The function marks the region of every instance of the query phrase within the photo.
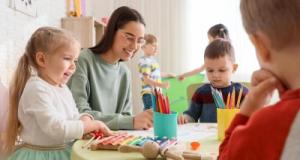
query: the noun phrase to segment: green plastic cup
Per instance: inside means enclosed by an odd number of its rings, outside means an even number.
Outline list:
[[[154,111],[154,136],[158,138],[162,138],[166,137],[169,139],[177,138],[177,112],[171,112],[171,114],[165,114],[157,112]]]

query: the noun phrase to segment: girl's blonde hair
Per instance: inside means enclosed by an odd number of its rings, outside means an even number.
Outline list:
[[[51,54],[61,50],[66,50],[75,47],[81,47],[77,41],[71,34],[66,31],[57,28],[49,27],[41,27],[34,32],[28,42],[24,53],[20,59],[18,65],[11,82],[9,92],[10,90],[9,99],[9,108],[8,123],[6,131],[6,136],[4,146],[5,151],[9,153],[14,150],[16,141],[19,133],[21,130],[21,125],[18,119],[18,107],[20,99],[27,81],[30,77],[34,71],[38,71],[39,67],[36,61],[36,52],[42,52],[46,54]]]

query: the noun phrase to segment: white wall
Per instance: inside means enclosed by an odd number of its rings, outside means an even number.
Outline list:
[[[188,14],[187,18],[188,36],[187,40],[189,45],[186,52],[188,52],[186,61],[188,62],[185,67],[190,69],[194,68],[203,64],[203,59],[204,51],[208,43],[207,32],[210,27],[216,24],[221,23],[227,26],[232,43],[235,49],[237,63],[239,64],[238,70],[234,75],[233,80],[240,81],[250,81],[251,73],[256,69],[258,69],[258,64],[255,55],[255,51],[242,25],[239,7],[239,0],[207,0],[203,1],[191,0],[186,0],[187,4],[187,8]]]
[[[65,16],[66,9],[64,0],[35,0],[37,7],[37,17],[34,17],[26,15],[9,7],[11,0],[1,0],[0,3],[0,40],[0,76],[3,83],[7,86],[14,70],[17,64],[17,62],[21,54],[23,54],[25,46],[28,40],[31,35],[38,27],[47,25],[60,27],[60,21],[61,17]]]

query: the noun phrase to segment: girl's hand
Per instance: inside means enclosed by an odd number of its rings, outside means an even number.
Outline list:
[[[179,75],[178,78],[179,81],[183,81],[185,78],[185,76],[183,75]]]
[[[100,138],[101,140],[101,138],[113,135],[114,136],[123,135],[127,135],[127,132],[121,131],[115,131],[117,132],[113,131],[108,131],[111,133],[105,134],[104,134],[102,130],[96,130],[89,133],[85,134],[84,134],[82,139],[91,139],[92,137],[96,138]]]
[[[96,129],[104,134],[104,136],[111,136],[115,134],[115,133],[108,128],[106,124],[100,121],[95,121],[98,123],[98,127],[100,128]]]
[[[179,122],[177,123],[181,125],[182,124],[188,123],[188,120],[183,116],[185,115],[181,114],[178,116],[177,122]]]
[[[105,135],[103,136],[108,136],[113,135],[113,133],[103,122],[96,120],[87,120],[89,121],[80,120],[83,122],[84,130],[84,134],[85,134],[95,131],[99,131],[99,130]]]
[[[168,77],[172,78],[176,77],[176,74],[172,73],[168,73],[167,76]]]
[[[262,69],[255,71],[252,75],[251,84],[251,88],[249,92],[242,103],[240,113],[247,116],[251,116],[255,111],[261,108],[269,102],[272,96],[273,92],[278,88],[279,92],[283,92],[284,88],[280,81],[270,72],[266,70]]]

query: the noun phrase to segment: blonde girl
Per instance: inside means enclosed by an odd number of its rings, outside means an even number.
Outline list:
[[[10,97],[9,118],[6,141],[4,147],[6,151],[12,153],[8,159],[36,160],[59,159],[70,159],[70,145],[74,139],[80,139],[83,134],[96,130],[100,130],[109,135],[111,132],[104,123],[94,120],[92,116],[88,114],[79,114],[71,93],[65,84],[74,72],[76,68],[75,61],[76,63],[80,50],[80,45],[70,34],[62,30],[50,27],[41,27],[34,32],[27,44],[25,52],[20,59],[13,79],[10,88]],[[16,150],[16,141],[19,146]]]

